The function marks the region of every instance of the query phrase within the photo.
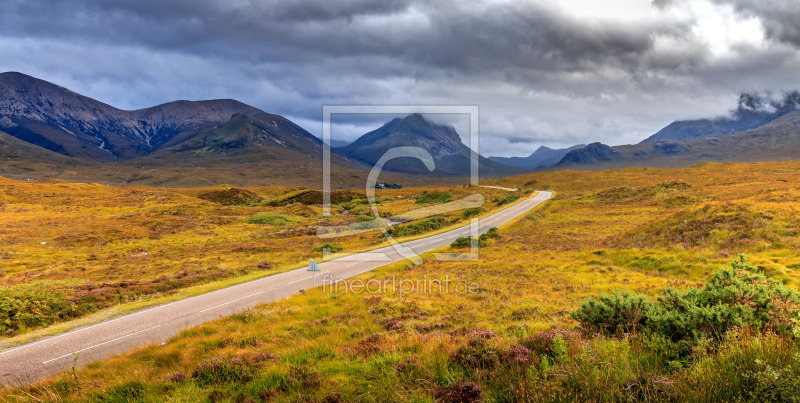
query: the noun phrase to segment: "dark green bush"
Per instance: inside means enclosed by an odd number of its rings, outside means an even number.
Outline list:
[[[462,212],[462,219],[469,219],[476,216],[480,215],[484,211],[482,207],[474,207],[476,208],[471,208],[467,209]]]
[[[497,205],[500,206],[506,204],[511,203],[519,199],[519,195],[510,194],[505,197],[497,201]]]
[[[421,234],[427,232],[437,230],[451,223],[443,217],[437,215],[426,220],[414,223],[398,226],[394,226],[387,229],[388,233],[393,236],[409,236]]]
[[[490,239],[499,239],[502,237],[501,236],[498,232],[498,231],[497,227],[492,227],[485,233],[480,235],[479,240],[484,241]]]
[[[602,294],[596,299],[590,299],[583,302],[579,310],[572,312],[572,317],[580,323],[583,330],[590,333],[615,334],[630,333],[639,330],[647,324],[648,314],[653,309],[653,305],[646,297],[625,291],[616,291],[609,295]]]
[[[451,248],[465,248],[473,246],[478,246],[483,247],[487,244],[482,240],[477,239],[473,237],[460,237],[450,244]]]
[[[314,253],[315,252],[324,252],[328,248],[330,253],[335,253],[343,250],[343,247],[337,244],[334,244],[326,243],[324,244],[313,248]]]

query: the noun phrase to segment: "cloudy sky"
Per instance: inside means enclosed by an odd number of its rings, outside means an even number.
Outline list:
[[[735,107],[739,92],[780,92],[800,88],[800,0],[583,0],[535,1],[474,0],[466,1],[368,0],[5,0],[0,18],[0,71],[19,71],[47,80],[124,109],[136,109],[178,99],[234,98],[270,112],[286,116],[316,135],[321,132],[321,105],[369,104],[480,105],[481,154],[488,155],[527,155],[540,145],[561,146],[598,141],[613,145],[638,142],[674,120],[723,115]],[[377,123],[344,117],[336,121],[335,137],[353,139]]]

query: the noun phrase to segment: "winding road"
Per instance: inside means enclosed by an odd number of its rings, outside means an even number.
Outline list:
[[[61,373],[73,365],[81,366],[151,344],[163,343],[183,330],[218,318],[240,312],[250,307],[288,297],[313,286],[314,274],[302,268],[270,276],[178,301],[131,313],[96,324],[80,328],[15,347],[0,351],[0,383],[9,386],[18,386],[32,383]],[[323,278],[329,283],[349,278],[405,258],[390,246],[319,263],[320,271],[315,274],[317,285],[321,284]],[[549,199],[553,193],[542,191],[529,198],[478,221],[478,230],[482,234],[492,227],[498,227],[510,221]],[[458,237],[470,236],[470,225],[438,234],[400,244],[418,254],[451,244]]]

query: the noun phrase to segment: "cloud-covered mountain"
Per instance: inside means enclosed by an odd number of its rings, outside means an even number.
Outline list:
[[[697,138],[717,137],[729,134],[757,128],[785,115],[800,110],[800,92],[795,91],[786,94],[780,100],[772,100],[766,95],[745,93],[740,96],[737,107],[730,116],[711,119],[706,119],[678,121],[672,123],[655,134],[644,140],[644,142],[671,141],[687,140]]]
[[[362,136],[352,143],[337,149],[346,155],[371,166],[389,150],[395,147],[414,146],[427,150],[433,158],[436,167],[432,175],[469,176],[472,156],[474,152],[464,144],[455,129],[451,126],[440,125],[429,121],[419,114],[413,114],[403,118],[396,118],[381,127]],[[410,174],[431,174],[421,161],[413,158],[398,158],[387,163],[384,168],[388,171]],[[495,176],[520,172],[520,169],[493,161],[481,156],[476,155],[479,160],[480,175]]]
[[[795,91],[787,95],[781,101],[771,101],[746,95],[741,96],[738,108],[730,119],[706,119],[674,123],[667,128],[683,127],[683,131],[677,130],[670,132],[665,129],[658,133],[674,133],[674,136],[663,136],[656,139],[649,139],[638,144],[611,147],[597,143],[569,152],[559,163],[539,169],[546,170],[579,169],[594,170],[633,167],[653,167],[668,168],[683,167],[705,162],[747,162],[796,160],[800,154],[800,109],[797,104],[800,99]],[[691,132],[688,128],[698,129]]]

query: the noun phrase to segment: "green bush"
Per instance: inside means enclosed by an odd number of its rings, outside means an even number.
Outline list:
[[[415,203],[418,204],[444,203],[452,200],[452,195],[446,192],[434,190],[429,192],[424,190],[423,193],[416,198]]]
[[[390,227],[387,231],[391,236],[409,236],[421,234],[427,232],[437,230],[451,223],[443,217],[437,215],[426,220],[415,223],[399,226]]]
[[[658,305],[650,314],[651,329],[670,336],[675,341],[685,340],[701,336],[720,338],[725,332],[734,327],[751,327],[757,329],[769,328],[781,332],[791,330],[800,308],[800,294],[777,280],[769,279],[755,267],[747,263],[743,255],[741,260],[734,262],[727,268],[716,272],[703,288],[690,288],[684,291],[668,288],[663,291],[663,295],[658,298]]]
[[[284,215],[278,213],[266,212],[261,212],[263,213],[258,213],[248,218],[248,223],[253,224],[280,225],[287,225],[292,223],[292,220]]]
[[[492,227],[485,233],[480,235],[479,240],[484,241],[490,239],[499,239],[502,237],[501,236],[498,232],[498,231],[497,227]]]
[[[474,207],[476,208],[471,208],[467,209],[462,212],[462,219],[469,219],[473,217],[477,216],[484,212],[484,209],[480,207]]]
[[[487,245],[484,241],[477,239],[473,237],[460,237],[450,244],[451,248],[465,248],[473,246],[473,245],[482,247]]]
[[[742,256],[740,260],[732,263],[728,268],[717,271],[702,289],[694,287],[684,290],[665,288],[655,303],[649,302],[645,296],[620,292],[585,301],[579,310],[572,312],[571,316],[579,322],[584,330],[609,334],[628,333],[644,329],[655,334],[661,334],[672,342],[682,344],[684,352],[689,352],[691,346],[702,342],[707,339],[719,340],[732,328],[745,327],[757,330],[768,329],[783,333],[794,331],[800,308],[800,293],[785,286],[782,282],[768,278]]]
[[[497,201],[497,205],[500,206],[506,204],[511,203],[519,199],[520,198],[518,195],[510,194],[505,197]]]
[[[585,300],[577,311],[572,312],[571,316],[580,323],[583,330],[591,333],[614,334],[630,333],[641,329],[647,322],[649,312],[653,309],[653,304],[643,296],[630,293],[626,291],[616,291],[609,295],[602,294],[596,299]]]

